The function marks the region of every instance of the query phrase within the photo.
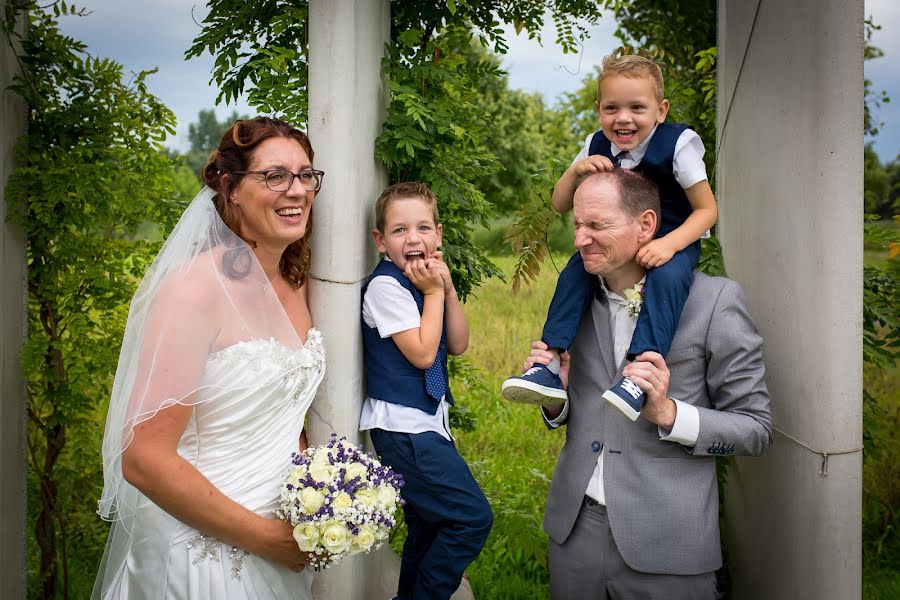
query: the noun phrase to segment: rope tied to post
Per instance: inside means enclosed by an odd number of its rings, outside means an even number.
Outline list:
[[[849,454],[853,454],[858,452],[862,452],[864,448],[861,445],[860,447],[848,450],[830,451],[818,450],[806,444],[795,437],[778,428],[773,426],[773,429],[795,443],[822,457],[822,463],[820,473],[823,477],[828,477],[828,461],[830,456]]]

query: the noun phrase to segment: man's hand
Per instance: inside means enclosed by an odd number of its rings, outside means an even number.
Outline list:
[[[664,238],[655,239],[642,246],[637,254],[636,258],[640,265],[646,268],[658,267],[669,261],[677,250],[674,246]]]
[[[624,367],[623,374],[644,390],[647,396],[647,400],[641,412],[642,416],[649,421],[667,430],[671,430],[674,424],[677,410],[674,401],[667,396],[670,377],[669,370],[662,356],[655,352],[645,352],[637,356],[635,360]]]
[[[534,341],[531,346],[531,353],[526,359],[523,364],[523,373],[537,364],[547,365],[555,358],[554,354],[550,352],[547,345],[541,341]],[[568,387],[568,375],[570,360],[570,356],[568,352],[564,352],[559,355],[560,367],[559,375],[562,381],[564,389]],[[548,419],[552,420],[559,416],[562,411],[564,404],[552,407],[541,407]]]
[[[429,269],[425,260],[419,259],[407,262],[403,272],[423,295],[430,295],[436,293],[442,293],[445,288],[445,284],[440,272],[438,269]]]
[[[549,350],[547,345],[541,341],[534,341],[531,346],[531,353],[526,359],[523,364],[523,373],[537,364],[547,365],[553,360],[554,356]],[[568,352],[563,352],[560,356],[560,370],[559,375],[565,389],[568,385],[568,374],[570,359]]]

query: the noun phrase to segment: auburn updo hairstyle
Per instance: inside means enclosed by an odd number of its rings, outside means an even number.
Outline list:
[[[200,174],[204,183],[216,192],[212,202],[225,224],[251,247],[255,247],[255,241],[244,237],[241,228],[241,211],[238,206],[228,201],[234,189],[238,186],[244,175],[236,175],[235,171],[249,171],[256,150],[265,140],[281,137],[295,140],[303,149],[312,162],[313,150],[306,134],[283,121],[268,117],[259,117],[249,120],[238,120],[223,135],[217,149],[212,152]],[[306,281],[311,260],[310,237],[312,221],[312,210],[310,206],[306,231],[303,237],[289,245],[283,253],[279,263],[279,273],[293,288],[300,288]]]

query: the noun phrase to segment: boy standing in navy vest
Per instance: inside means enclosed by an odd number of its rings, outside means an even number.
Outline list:
[[[478,556],[486,541],[492,525],[492,510],[462,457],[458,454],[449,431],[448,406],[454,402],[448,386],[447,356],[463,354],[468,344],[469,330],[447,266],[438,250],[442,236],[435,196],[424,183],[408,182],[388,187],[377,200],[374,241],[383,256],[363,288],[362,324],[368,397],[361,413],[360,430],[369,430],[376,451],[385,463],[404,476],[403,499],[408,536],[403,549],[397,599],[448,599],[457,589],[466,567]]]
[[[665,98],[662,72],[653,61],[637,55],[609,56],[603,60],[595,107],[602,129],[588,137],[582,150],[556,184],[552,197],[553,209],[561,213],[572,209],[574,192],[581,179],[593,173],[621,167],[643,173],[659,187],[662,210],[661,225],[654,240],[643,246],[636,257],[642,266],[649,269],[646,279],[621,299],[629,307],[622,318],[638,319],[626,355],[625,376],[602,395],[633,421],[639,416],[651,384],[642,377],[641,354],[654,351],[665,357],[670,348],[700,255],[700,240],[717,221],[717,208],[702,158],[705,150],[699,137],[689,126],[664,123],[670,104]],[[574,339],[581,319],[601,283],[585,270],[580,253],[576,252],[560,275],[541,338],[556,356],[548,366],[536,365],[521,376],[508,378],[503,385],[503,394],[508,400],[552,406],[564,403],[568,398],[558,375],[560,353],[566,351]],[[586,223],[577,226],[602,229],[611,223]],[[613,331],[627,329],[625,323],[611,323]]]

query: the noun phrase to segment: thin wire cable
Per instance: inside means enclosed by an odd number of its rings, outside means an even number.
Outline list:
[[[727,125],[731,110],[742,76],[743,70],[757,22],[762,0],[758,0],[750,30],[741,61],[736,81],[730,97],[723,122],[721,137],[716,146],[715,165],[716,170],[718,171],[719,161],[719,156],[722,146],[723,148],[727,129]]]

